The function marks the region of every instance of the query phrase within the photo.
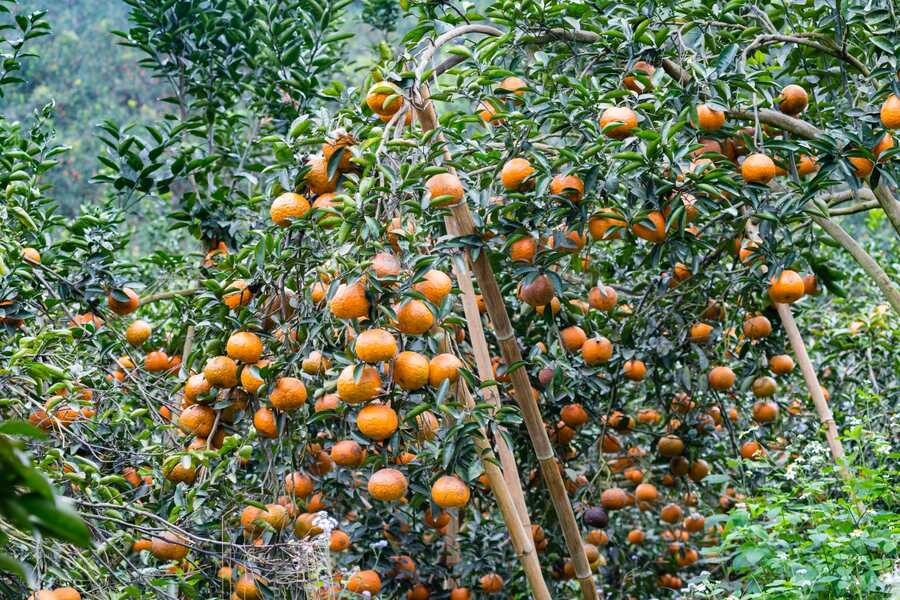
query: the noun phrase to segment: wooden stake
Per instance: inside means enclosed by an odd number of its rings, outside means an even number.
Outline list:
[[[564,484],[557,460],[538,406],[532,395],[531,383],[525,370],[519,366],[511,371],[515,399],[520,409],[546,485],[558,519],[584,600],[595,600],[599,597],[570,500]],[[495,332],[495,336],[507,365],[513,365],[521,361],[522,357],[501,292],[486,252],[480,252],[475,261],[468,251],[467,256],[480,288]],[[450,207],[453,226],[447,229],[463,237],[475,234],[474,222],[465,200]],[[427,86],[423,84],[416,92],[419,96],[416,108],[419,120],[424,130],[436,129],[438,120]],[[444,157],[448,162],[452,159],[445,138],[439,132],[435,138],[444,146]],[[470,336],[473,328],[481,327],[480,316],[477,325],[467,319]]]
[[[838,435],[838,431],[831,410],[826,401],[812,364],[807,353],[804,342],[794,319],[789,305],[777,303],[775,305],[790,342],[820,420],[825,427],[825,434],[833,459],[838,466],[843,479],[849,479],[850,474],[847,468],[843,447]]]

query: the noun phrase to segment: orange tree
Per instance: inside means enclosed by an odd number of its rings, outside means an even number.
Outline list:
[[[191,145],[188,157],[148,171],[140,192],[167,193],[178,163],[197,170],[182,180],[186,205],[213,211],[175,213],[205,240],[228,239],[231,252],[211,255],[199,271],[167,273],[172,282],[200,281],[200,286],[145,296],[140,306],[121,288],[106,290],[105,326],[46,333],[39,345],[17,333],[30,358],[52,356],[44,388],[19,381],[17,411],[54,433],[43,460],[88,516],[102,551],[89,560],[50,546],[52,586],[74,585],[92,597],[246,598],[375,594],[416,599],[503,594],[514,597],[658,597],[673,594],[701,571],[745,573],[755,554],[733,558],[734,536],[722,524],[769,475],[826,434],[833,459],[847,472],[864,465],[846,461],[826,399],[851,392],[821,388],[788,306],[818,306],[823,289],[840,295],[842,254],[821,251],[824,244],[847,252],[886,303],[876,318],[895,319],[900,306],[892,278],[834,217],[883,210],[882,235],[897,235],[892,129],[898,126],[894,18],[889,11],[753,5],[496,2],[481,15],[455,4],[413,3],[418,26],[356,86],[334,85],[320,90],[336,110],[301,114],[254,144],[250,187],[229,185],[242,165]],[[335,568],[306,573],[317,535],[324,527]],[[137,172],[147,148],[119,136],[109,144]],[[868,519],[863,497],[835,483],[828,491],[851,494],[846,508]],[[175,270],[178,259],[155,257],[156,269]],[[817,346],[812,358],[848,365]],[[144,37],[148,55],[156,51],[154,35]],[[870,549],[880,562],[890,548]],[[251,75],[238,68],[231,83]]]

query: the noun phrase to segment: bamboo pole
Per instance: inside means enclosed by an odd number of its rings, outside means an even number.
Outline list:
[[[479,455],[483,470],[488,478],[489,486],[496,500],[509,532],[514,551],[518,557],[526,576],[534,598],[538,600],[551,600],[551,598],[529,528],[522,522],[513,496],[501,470],[497,465],[497,458],[489,444],[487,432],[481,426],[473,441]],[[460,379],[456,385],[456,396],[469,411],[475,408],[475,401],[464,380]],[[458,551],[454,540],[448,542],[450,549],[448,553],[448,567],[459,561]],[[458,531],[458,513],[452,515],[448,535],[455,536]],[[444,331],[441,338],[440,347],[442,352],[450,352],[448,333]]]
[[[546,485],[557,516],[584,600],[595,600],[599,597],[570,500],[566,491],[556,457],[538,406],[532,395],[532,387],[526,371],[519,366],[510,372],[515,394],[515,399],[520,409]],[[495,336],[507,365],[513,365],[521,361],[522,357],[501,292],[486,252],[481,252],[473,262],[471,254],[467,251],[468,260],[475,274],[494,328]],[[418,118],[425,131],[437,128],[437,116],[426,85],[415,88]],[[449,207],[453,224],[451,229],[461,236],[473,235],[475,231],[474,220],[464,200]],[[448,150],[446,140],[439,132],[436,138],[444,147],[444,158],[449,162],[452,158]],[[473,326],[467,318],[467,327]]]
[[[843,447],[838,435],[838,430],[831,411],[825,399],[814,369],[809,357],[802,337],[794,319],[789,305],[777,303],[775,305],[790,342],[816,409],[820,421],[825,427],[826,439],[833,458],[840,470],[841,475],[845,480],[851,478],[847,467]]]

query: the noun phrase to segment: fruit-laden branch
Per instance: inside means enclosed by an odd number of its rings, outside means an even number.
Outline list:
[[[203,291],[203,288],[188,288],[186,289],[178,290],[153,294],[140,298],[140,305],[144,305],[150,303],[172,299],[179,297],[187,297],[195,295]]]
[[[820,420],[825,427],[826,438],[833,458],[840,470],[841,475],[845,480],[850,478],[842,445],[838,435],[837,427],[831,411],[828,405],[807,352],[804,342],[792,314],[789,304],[774,303],[787,334]]]

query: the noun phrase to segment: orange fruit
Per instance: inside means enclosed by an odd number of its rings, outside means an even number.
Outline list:
[[[804,88],[795,84],[790,84],[784,87],[778,99],[779,110],[785,114],[792,116],[797,115],[805,110],[808,104],[808,94]]]
[[[556,196],[562,196],[574,203],[580,202],[585,194],[584,182],[578,177],[574,175],[555,175],[551,181],[549,187],[550,193]]]
[[[367,488],[371,496],[376,499],[390,502],[399,500],[405,496],[408,488],[408,480],[400,471],[392,468],[384,468],[377,471],[370,476],[367,484]]]
[[[301,362],[301,367],[304,372],[311,375],[321,374],[328,370],[331,365],[330,360],[319,351],[313,351]]]
[[[419,292],[430,302],[436,306],[440,306],[452,290],[452,280],[445,272],[432,269],[424,274],[423,279],[413,285],[413,289]]]
[[[402,266],[399,260],[392,254],[388,252],[380,252],[373,257],[372,264],[372,268],[377,278],[382,279],[391,277],[395,277],[401,273]]]
[[[304,499],[308,497],[312,494],[314,487],[314,481],[306,474],[300,471],[296,471],[287,474],[284,479],[284,488],[287,495],[293,497]]]
[[[465,191],[459,178],[455,175],[451,173],[442,173],[431,176],[424,184],[429,193],[431,199],[430,205],[436,207],[457,204],[464,198]]]
[[[533,183],[533,179],[529,179],[536,172],[529,161],[523,158],[513,158],[506,162],[502,168],[500,174],[501,183],[507,191],[520,191],[529,188]]]
[[[429,363],[429,384],[434,387],[440,387],[444,381],[448,381],[452,383],[456,382],[459,377],[459,369],[463,367],[462,361],[454,355],[449,353],[443,353],[434,356]]]
[[[169,369],[169,357],[164,351],[153,351],[148,353],[145,357],[144,365],[146,370],[150,372],[161,372]]]
[[[568,427],[577,428],[587,423],[589,416],[587,412],[580,403],[572,403],[564,406],[560,412],[560,418]]]
[[[238,580],[235,585],[234,596],[240,600],[259,600],[262,596],[260,591],[256,583],[256,577],[250,574],[243,574]]]
[[[366,96],[366,104],[373,112],[381,116],[393,116],[402,106],[404,101],[401,88],[390,82],[382,81],[372,85]]]
[[[794,360],[788,355],[775,355],[770,358],[768,362],[770,370],[777,375],[781,375],[786,374],[792,371],[794,367]]]
[[[225,289],[226,293],[222,297],[223,302],[232,310],[240,306],[246,306],[252,298],[252,292],[247,288],[248,284],[245,280],[239,279],[228,285]]]
[[[166,561],[178,561],[184,559],[187,555],[189,551],[188,542],[184,537],[172,532],[166,531],[152,538],[150,551],[153,556],[159,560]]]
[[[887,129],[896,129],[900,128],[900,98],[893,94],[891,94],[885,101],[882,106],[880,112],[881,121]]]
[[[872,152],[876,158],[880,158],[881,154],[893,148],[895,144],[893,137],[890,133],[885,133],[879,140],[877,144],[873,147]],[[886,159],[880,159],[881,163]]]
[[[434,324],[435,318],[432,312],[424,302],[416,299],[411,299],[402,304],[396,312],[397,317],[398,329],[403,333],[409,335],[421,335],[429,331]]]
[[[745,443],[741,446],[740,453],[743,458],[749,460],[755,460],[765,455],[765,451],[760,443],[754,440]]]
[[[638,124],[637,115],[631,108],[614,106],[606,108],[600,118],[599,122],[601,130],[604,130],[606,136],[616,139],[624,139],[629,137]],[[621,123],[607,130],[606,128],[614,123]]]
[[[370,303],[366,296],[366,289],[360,281],[349,285],[345,284],[340,284],[329,304],[330,310],[335,317],[341,319],[359,319],[368,315],[370,308]]]
[[[194,404],[184,409],[179,416],[178,426],[181,431],[187,434],[205,438],[210,434],[215,420],[215,411],[209,406]]]
[[[263,378],[253,371],[258,371],[270,364],[270,360],[260,360],[254,366],[247,365],[241,370],[240,379],[241,386],[248,392],[255,394],[263,384],[264,382]]]
[[[658,491],[654,485],[647,483],[640,483],[635,489],[635,498],[640,501],[645,502],[654,502],[658,497]]]
[[[661,456],[669,458],[680,456],[683,452],[685,448],[683,440],[679,437],[675,435],[668,435],[661,437],[657,444],[657,450]]]
[[[232,359],[248,364],[254,364],[259,361],[263,352],[263,345],[258,336],[252,333],[241,331],[231,335],[227,341],[226,348],[227,355]]]
[[[614,308],[617,302],[617,293],[613,287],[601,285],[591,289],[588,294],[588,300],[590,307],[604,312],[608,312]]]
[[[209,360],[203,370],[203,374],[211,386],[219,388],[231,388],[237,385],[237,365],[232,359],[226,356],[218,356]]]
[[[376,595],[380,592],[382,585],[381,579],[377,572],[370,570],[360,570],[351,576],[347,583],[346,589],[351,592],[358,594],[362,594],[368,591],[372,596]]]
[[[853,174],[859,178],[865,178],[870,175],[874,168],[872,161],[864,157],[856,156],[850,156],[847,160],[854,166]]]
[[[303,405],[307,399],[307,391],[305,385],[300,379],[293,377],[280,377],[275,381],[275,386],[269,396],[269,400],[274,408],[283,411],[291,411],[296,409]]]
[[[338,529],[333,529],[330,534],[329,549],[332,552],[342,552],[346,550],[350,547],[351,543],[349,536],[344,532]]]
[[[504,90],[518,96],[523,96],[527,90],[528,85],[525,81],[518,77],[512,76],[508,76],[502,80],[498,87],[499,89]]]
[[[510,259],[515,262],[524,262],[531,263],[533,262],[537,251],[538,243],[536,239],[530,235],[526,235],[513,242],[510,246]]]
[[[741,174],[745,181],[749,183],[756,183],[765,184],[772,180],[776,174],[776,167],[771,158],[764,154],[760,153],[755,153],[746,157],[741,166]]]
[[[756,402],[753,406],[752,413],[753,420],[759,423],[768,423],[773,422],[777,419],[779,412],[778,404],[772,401],[761,401]]]
[[[735,374],[729,367],[723,366],[716,366],[708,373],[708,383],[713,390],[723,391],[730,389],[735,384]]]
[[[706,323],[699,322],[693,324],[690,329],[690,339],[692,343],[703,344],[708,343],[714,328]]]
[[[623,84],[625,88],[638,93],[643,93],[653,89],[653,85],[650,80],[645,84],[633,75],[626,75],[623,79]],[[647,76],[647,80],[651,79],[655,71],[655,67],[644,61],[640,60],[635,62],[631,69],[631,73],[639,72]]]
[[[278,436],[277,428],[277,424],[274,413],[269,409],[265,407],[261,407],[254,413],[253,420],[253,425],[259,435],[265,438],[274,438]]]
[[[724,112],[718,111],[705,104],[696,106],[697,117],[697,121],[694,126],[705,131],[715,131],[721,129],[725,123],[725,116]]]
[[[337,393],[340,399],[350,404],[359,404],[371,400],[381,393],[382,382],[378,371],[370,366],[363,366],[358,382],[355,377],[356,365],[348,365],[341,373],[337,381]]]
[[[152,327],[146,320],[137,319],[130,324],[125,333],[126,340],[133,346],[139,346],[148,340],[152,333]]]
[[[399,354],[394,361],[392,372],[392,379],[400,388],[409,391],[417,390],[428,384],[430,364],[427,358],[423,355],[416,352],[408,351],[404,351]]]
[[[754,395],[759,398],[771,397],[775,394],[777,387],[775,380],[773,378],[766,376],[758,377],[752,382],[751,389]]]
[[[609,511],[623,509],[628,503],[628,495],[623,489],[615,487],[604,490],[601,494],[600,501],[603,508]]]
[[[576,325],[575,325],[560,330],[560,338],[565,349],[570,352],[573,352],[581,348],[587,340],[587,336],[582,328]]]
[[[626,378],[633,381],[640,381],[646,376],[646,366],[643,361],[636,359],[628,359],[623,365],[623,373]]]
[[[479,584],[483,592],[488,593],[488,594],[500,592],[503,588],[504,582],[502,578],[496,573],[491,573],[481,577],[479,580]]]
[[[665,219],[661,212],[657,211],[652,211],[643,216],[641,219],[633,223],[631,227],[632,232],[637,236],[645,240],[655,243],[660,243],[666,239]]]
[[[331,158],[338,150],[343,149],[338,167],[338,171],[343,172],[349,171],[352,167],[351,162],[352,155],[351,148],[355,143],[353,136],[343,132],[338,132],[330,139],[323,143],[322,150],[322,154],[327,165],[331,160]]]
[[[611,207],[601,208],[601,209],[591,217],[588,224],[591,235],[594,240],[611,240],[621,238],[621,228],[625,227],[626,223],[619,210]],[[610,230],[615,226],[616,230]]]
[[[792,270],[784,269],[777,278],[770,280],[768,292],[770,298],[774,303],[790,304],[798,300],[803,297],[805,290],[803,279],[799,274]]]
[[[800,156],[800,158],[796,166],[798,175],[802,177],[813,173],[818,169],[817,160],[814,156],[804,155],[806,154]]]
[[[772,333],[772,327],[770,322],[765,316],[759,315],[747,319],[744,321],[742,329],[744,335],[751,339],[760,339],[766,337]]]
[[[118,299],[115,293],[111,291],[108,295],[107,301],[110,310],[120,316],[129,314],[137,310],[140,304],[139,296],[131,288],[125,287],[117,291],[126,296],[125,300]],[[34,262],[41,262],[39,259]]]
[[[683,517],[683,511],[679,505],[672,503],[663,506],[660,512],[660,517],[664,522],[671,523],[675,523],[681,521]]]
[[[366,453],[360,444],[353,440],[343,440],[336,443],[331,449],[330,456],[335,463],[341,466],[350,466],[355,467],[361,465],[365,459]]]
[[[391,408],[385,405],[376,403],[367,405],[360,410],[356,418],[356,424],[361,433],[367,437],[379,441],[384,440],[392,436],[399,426],[399,420],[396,412]]]
[[[468,486],[458,477],[454,475],[444,475],[437,479],[432,486],[431,491],[431,496],[436,505],[442,508],[460,508],[466,505],[470,498],[470,491]]]
[[[287,227],[293,219],[297,219],[303,217],[310,209],[310,205],[307,199],[299,194],[291,192],[286,192],[277,197],[270,206],[270,217],[273,222],[280,227]]]
[[[331,179],[328,178],[328,167],[327,163],[322,155],[317,155],[310,158],[307,163],[309,170],[305,177],[305,181],[313,195],[320,195],[330,193],[335,191],[337,187],[337,181],[340,175],[336,171]]]
[[[582,358],[586,364],[591,366],[607,362],[611,359],[613,352],[613,346],[611,340],[601,336],[586,340],[581,347]]]
[[[645,539],[645,535],[643,531],[639,529],[632,529],[627,535],[627,539],[628,543],[635,545],[639,545],[643,543]]]
[[[392,334],[383,329],[374,328],[361,332],[355,342],[355,353],[358,359],[371,364],[390,360],[396,356],[398,351],[397,341]]]

